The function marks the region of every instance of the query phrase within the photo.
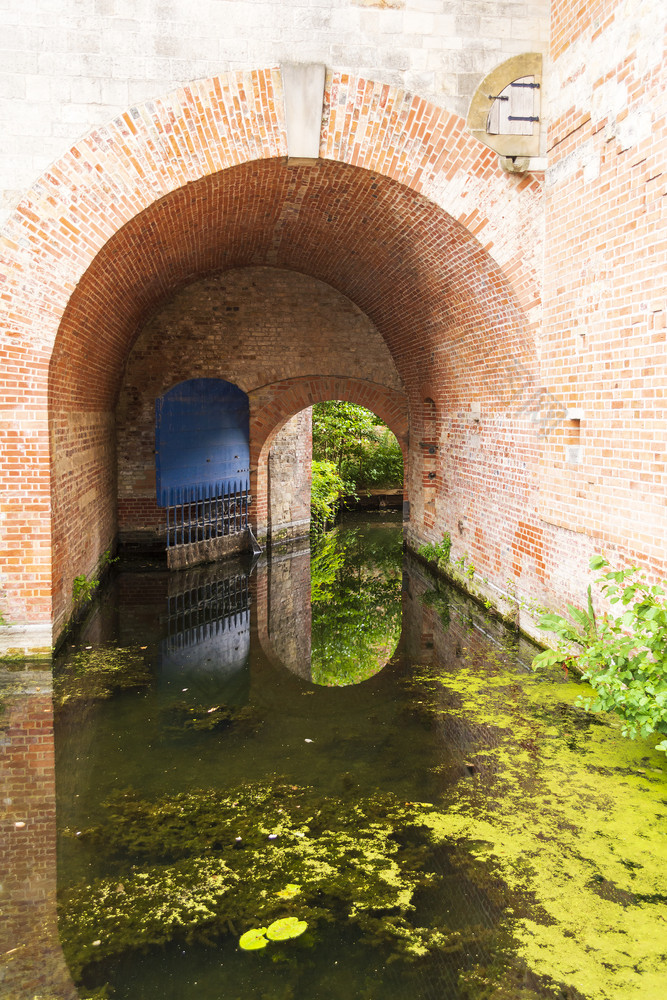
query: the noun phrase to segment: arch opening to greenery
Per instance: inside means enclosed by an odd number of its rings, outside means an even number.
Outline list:
[[[329,400],[312,406],[311,565],[311,596],[312,618],[311,676],[314,683],[329,686],[344,686],[359,683],[377,674],[391,658],[400,639],[402,620],[401,581],[402,551],[402,517],[397,512],[392,523],[370,523],[346,516],[337,524],[338,514],[374,500],[373,494],[383,494],[384,505],[387,493],[397,493],[398,507],[402,506],[403,476],[403,456],[397,437],[377,415],[362,406],[342,400]]]
[[[311,530],[316,534],[321,533],[332,524],[342,506],[354,506],[360,497],[367,496],[378,490],[403,490],[403,457],[398,440],[386,424],[373,412],[356,404],[340,400],[329,400],[314,405],[312,409],[313,442],[311,500]]]

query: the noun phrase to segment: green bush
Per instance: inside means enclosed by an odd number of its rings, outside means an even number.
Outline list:
[[[340,475],[332,462],[324,461],[313,461],[312,466],[311,501],[311,530],[316,534],[321,533],[326,529],[326,525],[334,520],[338,509],[340,498],[350,491],[350,486]]]
[[[586,709],[594,712],[615,710],[624,720],[623,734],[633,739],[637,736],[648,737],[655,733],[667,737],[667,601],[664,587],[650,584],[637,566],[614,571],[602,556],[594,556],[589,567],[596,571],[604,570],[596,582],[611,605],[620,605],[617,615],[606,613],[596,618],[589,586],[587,610],[566,605],[570,620],[556,613],[541,616],[539,627],[556,634],[559,639],[557,649],[548,649],[536,656],[532,663],[535,668],[572,661],[594,690],[596,697],[580,700]],[[667,738],[656,746],[667,754]],[[573,652],[573,645],[581,651]]]
[[[338,400],[330,400],[313,406],[313,459],[322,462],[332,462],[341,476],[360,489],[368,489],[376,487],[401,487],[403,483],[403,462],[401,449],[395,436],[374,413],[358,405]]]
[[[442,569],[449,563],[451,548],[451,536],[446,532],[443,536],[441,543],[426,543],[418,548],[418,554],[431,563],[434,563]]]
[[[343,460],[341,470],[343,477],[355,483],[357,489],[370,489],[384,487],[403,487],[403,458],[400,446],[394,434],[388,428],[374,427],[374,437],[360,444],[356,454]]]

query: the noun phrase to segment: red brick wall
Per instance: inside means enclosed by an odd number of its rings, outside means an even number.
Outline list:
[[[231,271],[192,284],[175,295],[144,327],[130,352],[117,407],[119,529],[124,537],[141,530],[156,530],[165,520],[155,501],[155,399],[176,383],[190,378],[215,377],[230,381],[252,394],[285,379],[315,374],[361,377],[400,393],[401,385],[386,344],[371,321],[351,301],[325,283],[293,271],[256,267]],[[274,533],[290,523],[303,525],[309,516],[310,465],[309,416],[282,430],[272,447],[271,514]]]
[[[667,465],[665,459],[667,369],[665,275],[667,228],[664,205],[667,134],[665,91],[665,6],[659,3],[633,4],[604,0],[577,6],[557,0],[553,4],[552,62],[549,83],[551,97],[550,166],[546,194],[545,302],[542,376],[564,408],[580,410],[580,425],[561,423],[547,441],[543,451],[539,510],[545,524],[544,545],[579,545],[582,563],[591,551],[606,550],[614,559],[642,563],[658,576],[667,572]],[[581,571],[562,581],[564,594],[581,599],[586,582]]]
[[[116,535],[115,496],[116,492],[115,447],[115,428],[113,414],[96,412],[78,413],[59,412],[52,415],[50,431],[54,490],[54,513],[59,530],[53,534],[54,591],[60,596],[53,609],[56,631],[65,622],[73,577],[82,574],[96,579],[99,560],[104,552],[113,548]]]

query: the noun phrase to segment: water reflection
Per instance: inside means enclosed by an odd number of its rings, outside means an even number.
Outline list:
[[[402,540],[399,520],[367,523],[350,520],[326,535],[311,548],[307,545],[274,556],[257,567],[258,633],[265,653],[271,660],[312,683],[329,687],[339,687],[361,683],[378,673],[390,660],[398,645],[402,626]]]
[[[223,677],[244,684],[242,677],[246,679],[250,648],[250,596],[249,579],[252,565],[240,563],[231,566],[220,564],[171,573],[167,582],[167,600],[166,635],[159,643],[157,667],[159,677],[164,684],[176,683],[194,675],[198,688],[207,675],[216,683]]]
[[[357,684],[373,676],[384,667],[396,650],[401,633],[402,609],[401,537],[398,531],[388,534],[382,526],[374,528],[345,527],[330,533],[323,538],[314,550],[311,565],[312,630],[311,677],[314,683],[330,686]]]
[[[51,678],[49,671],[0,671],[0,996],[5,1000],[23,1000],[27,997],[46,996],[59,1000],[72,1000],[78,996],[74,987],[59,944],[56,917],[56,809]]]
[[[387,559],[387,590],[382,579],[382,551],[361,566],[361,537],[352,533],[312,556],[305,548],[292,557],[170,576],[156,565],[121,569],[56,678],[54,722],[50,689],[43,674],[6,674],[0,729],[3,787],[0,997],[6,1000],[87,998],[108,982],[116,1000],[258,996],[287,1000],[405,1000],[543,1000],[556,996],[573,1000],[662,1000],[665,905],[659,827],[666,817],[663,763],[647,746],[620,741],[617,720],[588,717],[573,705],[578,689],[560,676],[536,677],[527,669],[533,647],[509,633],[461,595],[435,584],[418,564],[405,564],[401,594],[398,564]],[[401,643],[386,667],[358,684],[338,685],[327,669],[354,661],[355,640],[334,639],[330,658],[318,652],[319,629],[337,629],[334,595],[340,584],[350,600],[339,617],[348,625],[366,621],[377,665],[393,643],[402,617]],[[290,914],[309,923],[304,937],[251,954],[238,949],[239,933]],[[61,936],[80,988],[75,992],[56,936],[56,786]],[[361,593],[372,595],[371,612],[355,619]],[[375,612],[390,639],[373,632]],[[52,768],[55,723],[57,787]]]

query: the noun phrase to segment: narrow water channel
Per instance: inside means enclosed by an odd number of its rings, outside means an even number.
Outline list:
[[[344,524],[314,547],[248,562],[169,574],[158,563],[119,564],[80,637],[56,664],[51,728],[45,675],[6,671],[2,740],[21,748],[21,721],[43,713],[34,758],[48,762],[49,741],[55,735],[55,820],[49,818],[54,786],[44,777],[41,802],[14,790],[8,832],[21,875],[9,879],[17,951],[0,965],[0,997],[110,997],[114,1000],[350,1000],[539,1000],[663,1000],[667,994],[666,767],[649,745],[624,741],[615,717],[589,716],[575,703],[583,688],[558,672],[537,676],[529,668],[535,650],[456,591],[436,581],[416,562],[402,560],[400,521],[378,517]],[[44,846],[31,871],[20,841],[41,832]],[[64,966],[48,904],[56,892]],[[34,977],[29,992],[21,993],[17,969]],[[49,847],[57,826],[57,868]]]

